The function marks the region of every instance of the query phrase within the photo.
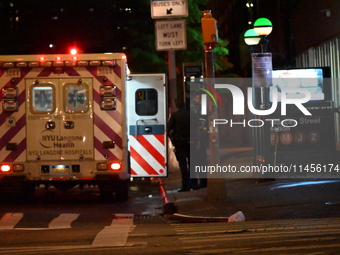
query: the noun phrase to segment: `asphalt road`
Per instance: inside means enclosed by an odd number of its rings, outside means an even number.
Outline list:
[[[86,188],[82,190],[78,188],[72,189],[66,192],[61,192],[51,187],[47,189],[37,189],[34,195],[23,201],[9,196],[2,199],[0,209],[0,250],[4,250],[5,253],[14,248],[23,249],[40,249],[40,247],[83,246],[120,246],[125,244],[129,232],[134,228],[134,219],[145,218],[161,218],[162,208],[162,200],[159,194],[158,182],[133,182],[130,189],[130,198],[127,202],[111,201],[102,201],[99,195],[99,190],[95,187]]]
[[[200,254],[340,254],[340,218],[304,219],[232,222],[206,223],[182,223],[168,220],[161,215],[161,200],[157,183],[142,183],[131,186],[131,199],[126,202],[103,203],[100,199],[97,189],[75,190],[63,193],[52,189],[40,190],[28,200],[19,202],[9,201],[2,202],[0,209],[0,254],[34,254],[55,255],[82,254],[86,255],[97,254]]]

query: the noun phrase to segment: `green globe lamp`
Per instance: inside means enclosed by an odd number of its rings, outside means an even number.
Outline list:
[[[256,45],[260,42],[261,37],[256,33],[254,29],[248,29],[244,34],[244,40],[246,44],[251,46]]]
[[[261,49],[263,53],[266,52],[267,48],[268,41],[267,37],[272,31],[273,27],[271,21],[268,19],[263,17],[258,19],[257,19],[254,24],[254,30],[261,38],[260,45],[261,43]]]

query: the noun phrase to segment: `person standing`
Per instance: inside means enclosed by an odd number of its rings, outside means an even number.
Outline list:
[[[176,108],[177,106],[177,111],[173,112],[171,116],[168,121],[167,128],[167,133],[171,141],[175,148],[175,155],[178,162],[181,173],[182,181],[182,186],[178,189],[178,193],[179,192],[191,191],[190,168],[189,169],[190,161],[190,112],[185,108],[185,104],[182,98],[178,98],[175,102]]]

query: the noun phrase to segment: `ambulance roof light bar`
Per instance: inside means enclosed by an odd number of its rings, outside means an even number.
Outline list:
[[[55,61],[56,57],[59,57],[65,61],[68,60],[72,60],[75,55],[79,60],[89,60],[87,61],[96,60],[116,60],[120,59],[125,60],[127,56],[123,53],[90,53],[88,54],[78,54],[74,55],[70,54],[57,54],[35,55],[0,55],[0,62],[21,62],[42,61]]]
[[[24,67],[28,66],[31,67],[37,67],[42,66],[44,67],[59,66],[97,66],[101,65],[106,66],[115,66],[118,59],[126,60],[126,55],[123,53],[103,53],[101,54],[79,54],[74,55],[70,54],[62,54],[56,55],[52,54],[40,55],[24,55],[16,56],[6,55],[0,56],[0,66],[5,68]]]

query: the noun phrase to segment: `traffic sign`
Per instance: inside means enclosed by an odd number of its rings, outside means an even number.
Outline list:
[[[160,51],[177,50],[183,50],[187,48],[186,35],[186,27],[185,20],[179,20],[155,20],[156,42],[156,50]]]
[[[151,16],[153,19],[166,18],[183,17],[187,17],[188,15],[188,0],[174,0],[170,1],[166,0],[151,0]]]

